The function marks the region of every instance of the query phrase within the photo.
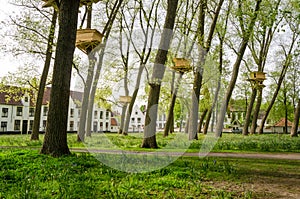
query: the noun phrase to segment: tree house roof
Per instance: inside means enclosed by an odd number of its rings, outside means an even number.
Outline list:
[[[188,60],[184,58],[174,58],[173,61],[174,62],[174,66],[170,67],[174,70],[178,72],[189,72],[192,68],[189,60]]]
[[[103,36],[100,32],[95,29],[79,29],[77,30],[76,43],[76,47],[83,51],[83,52],[87,54],[89,50],[92,50],[100,44],[101,44]]]
[[[119,102],[124,103],[130,103],[131,102],[131,98],[133,97],[130,96],[120,96],[119,98]]]
[[[266,73],[259,71],[253,71],[255,72],[250,72],[250,76],[249,80],[260,81],[264,81],[266,78],[265,73],[266,75]]]

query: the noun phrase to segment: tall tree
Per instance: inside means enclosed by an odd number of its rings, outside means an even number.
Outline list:
[[[75,49],[75,45],[77,25],[79,5],[80,1],[76,0],[61,0],[59,6],[59,25],[60,23],[57,45],[53,74],[52,87],[50,101],[49,112],[47,122],[46,132],[42,148],[40,153],[49,154],[56,157],[70,154],[70,152],[67,143],[67,129],[68,109],[70,93],[70,84],[74,51]]]
[[[131,100],[128,106],[126,115],[125,119],[124,130],[123,134],[127,134],[128,132],[130,120],[134,105],[138,94],[141,81],[142,74],[149,59],[152,51],[152,48],[154,41],[155,30],[158,25],[158,10],[160,2],[160,0],[158,1],[153,1],[147,16],[143,1],[139,1],[139,11],[140,25],[142,32],[142,36],[143,46],[140,51],[137,45],[136,47],[135,41],[131,39],[132,44],[137,55],[139,59],[139,66],[135,85],[134,90],[132,94]]]
[[[194,75],[193,88],[192,101],[190,110],[188,132],[189,136],[189,140],[198,139],[197,134],[198,119],[199,101],[201,87],[202,83],[204,66],[207,54],[210,50],[213,37],[216,27],[219,15],[224,2],[224,0],[219,0],[215,7],[214,15],[209,31],[206,41],[205,38],[205,19],[207,7],[207,0],[201,0],[198,23],[198,28],[197,32],[199,49],[199,56],[198,61],[194,69]]]
[[[95,74],[92,85],[89,98],[88,105],[88,115],[87,124],[88,122],[87,129],[88,134],[90,137],[91,129],[92,117],[94,104],[95,98],[96,93],[99,80],[105,52],[107,41],[110,36],[111,31],[117,14],[118,13],[120,8],[123,4],[123,0],[117,0],[113,5],[113,7],[109,15],[108,20],[102,32],[104,36],[100,50],[98,57],[98,62],[95,68]]]
[[[36,101],[34,117],[33,128],[31,136],[31,140],[38,140],[39,138],[39,132],[41,113],[41,109],[43,100],[44,92],[46,85],[48,75],[50,67],[52,57],[53,45],[54,38],[57,19],[57,12],[54,8],[53,10],[55,10],[53,12],[50,30],[48,38],[48,41],[46,53],[46,58],[41,78],[40,79],[39,87]]]
[[[270,48],[272,42],[274,37],[274,33],[276,32],[281,19],[277,20],[278,16],[278,9],[282,0],[278,0],[276,1],[265,1],[262,5],[262,11],[257,21],[257,25],[251,38],[248,46],[249,48],[255,63],[257,66],[257,72],[264,72]],[[253,91],[257,94],[255,107],[253,111],[252,124],[251,126],[250,133],[253,134],[256,132],[257,126],[257,122],[259,114],[262,101],[263,91],[264,86],[260,84],[262,83],[257,80],[254,84],[252,89],[257,91]],[[250,104],[249,107],[253,107],[253,104]],[[251,99],[250,102],[254,102]],[[246,125],[249,122],[245,122]],[[243,128],[246,129],[246,126]]]
[[[281,46],[284,57],[284,59],[280,76],[278,80],[277,88],[275,90],[271,100],[263,117],[259,128],[258,133],[261,134],[263,133],[263,129],[268,116],[274,104],[285,76],[288,69],[292,63],[292,59],[295,54],[295,49],[297,46],[298,41],[299,43],[300,29],[300,22],[299,24],[300,18],[299,12],[300,7],[298,1],[290,0],[292,1],[285,2],[287,6],[282,8],[282,10],[286,24],[282,25],[282,27],[288,28],[289,33],[290,31],[289,45],[288,47],[284,45],[288,42],[285,41],[285,44],[282,44]]]
[[[297,33],[294,32],[292,36],[291,42],[288,50],[283,46],[281,46],[284,53],[285,58],[278,81],[277,82],[277,86],[274,92],[271,100],[268,107],[267,108],[262,119],[259,127],[258,134],[263,134],[263,129],[268,116],[275,102],[279,92],[282,84],[284,80],[287,70],[291,63],[292,53],[293,55],[294,46],[296,42],[298,37]]]
[[[224,46],[225,36],[227,32],[228,21],[232,5],[232,0],[231,0],[228,2],[228,6],[225,14],[225,19],[221,20],[221,21],[220,25],[217,26],[216,31],[218,36],[219,42],[219,53],[218,72],[217,87],[214,94],[214,98],[211,106],[209,110],[208,111],[205,124],[203,130],[203,134],[207,134],[207,133],[212,115],[217,103],[219,94],[221,87],[221,80],[224,62]]]
[[[150,90],[149,94],[146,114],[145,121],[145,125],[144,136],[142,146],[144,148],[157,148],[156,135],[156,124],[158,108],[158,104],[161,85],[162,79],[164,75],[165,69],[165,63],[167,59],[167,56],[173,34],[173,30],[177,11],[178,0],[168,0],[167,11],[163,32],[162,33],[158,51],[155,58],[153,71],[151,79],[151,82],[149,82]]]
[[[242,10],[243,4],[241,0],[238,0],[238,4],[240,15],[239,21],[242,28],[242,34],[243,34],[241,43],[236,60],[233,66],[232,76],[231,77],[229,85],[226,92],[224,100],[222,103],[218,117],[218,122],[217,122],[215,135],[218,137],[222,136],[223,125],[228,104],[235,86],[239,71],[239,70],[243,56],[247,47],[247,45],[253,31],[256,20],[258,15],[258,11],[260,10],[260,5],[262,1],[263,0],[256,0],[255,8],[254,9],[249,21],[249,24],[246,26],[244,26],[245,21],[242,15]],[[249,8],[245,8],[243,9],[247,9]]]

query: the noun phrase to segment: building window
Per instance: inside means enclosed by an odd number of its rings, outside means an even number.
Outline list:
[[[74,116],[74,109],[71,108],[70,111],[70,117],[73,118]]]
[[[97,119],[98,115],[97,117],[98,113],[97,111],[94,111],[94,119]]]
[[[43,120],[43,124],[42,128],[43,126],[43,130],[46,130],[47,121],[45,120]]]
[[[140,123],[141,123],[141,118],[137,118],[137,122]]]
[[[109,119],[110,113],[108,110],[106,113],[106,119]]]
[[[48,114],[48,107],[44,107],[43,110],[43,116],[47,116]]]
[[[1,122],[1,131],[3,132],[7,131],[7,122]]]
[[[100,119],[103,119],[103,111],[100,111]]]
[[[81,111],[79,108],[78,113],[78,117],[80,117]]]
[[[17,107],[17,111],[16,116],[22,116],[22,114],[23,108],[21,107]]]
[[[69,126],[69,130],[72,131],[74,130],[74,121],[70,121]]]
[[[2,108],[2,117],[8,117],[8,108]]]
[[[30,120],[29,126],[29,130],[33,130],[33,120]]]
[[[135,114],[138,115],[138,112],[136,110]]]
[[[30,108],[29,111],[29,115],[30,117],[34,117],[35,108],[34,110],[34,108]]]
[[[28,102],[28,97],[25,97],[24,101],[27,102]]]
[[[21,122],[20,120],[15,120],[14,126],[14,130],[16,130],[16,131],[20,130],[20,126]]]
[[[131,121],[134,122],[135,120],[135,118],[131,118]]]

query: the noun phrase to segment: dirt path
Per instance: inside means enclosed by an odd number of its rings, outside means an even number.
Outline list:
[[[175,156],[196,157],[224,157],[241,158],[262,159],[275,159],[296,160],[300,160],[300,153],[284,153],[286,152],[280,153],[251,153],[229,152],[214,152],[202,153],[180,152],[171,152],[159,151],[155,152],[135,151],[116,150],[106,149],[99,149],[77,148],[71,148],[69,149],[73,152],[92,153],[114,154],[127,154],[148,155],[156,155]],[[0,150],[2,148],[16,148],[23,149],[40,150],[40,148],[38,147],[15,146],[14,146],[0,146]]]
[[[160,151],[156,152],[131,151],[114,150],[100,149],[87,149],[71,148],[71,151],[76,152],[85,152],[96,153],[117,154],[127,154],[148,155],[156,155],[175,156],[196,157],[225,157],[242,158],[263,159],[277,159],[296,160],[300,160],[300,153],[248,153],[226,152],[215,152],[201,153],[197,153],[185,152],[187,153],[179,152],[164,152]]]

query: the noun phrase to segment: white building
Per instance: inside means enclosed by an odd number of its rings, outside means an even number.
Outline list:
[[[0,133],[3,132],[20,133],[24,134],[32,130],[33,126],[34,114],[34,109],[35,109],[33,101],[28,93],[24,92],[18,92],[18,94],[12,94],[3,90],[0,94],[0,107],[1,113],[0,120],[1,126]],[[67,130],[71,132],[75,132],[78,130],[79,124],[81,107],[80,107],[82,99],[83,93],[74,91],[71,91],[70,94],[69,105],[68,126]],[[111,122],[112,116],[111,111],[98,107],[95,103],[94,107],[92,119],[92,132],[110,132],[112,129]],[[40,125],[40,131],[45,131],[49,106],[51,88],[46,88],[45,91],[42,105]]]
[[[132,112],[129,125],[129,132],[142,132],[144,130],[145,116],[143,112],[140,109],[138,105],[135,105],[132,111]]]

